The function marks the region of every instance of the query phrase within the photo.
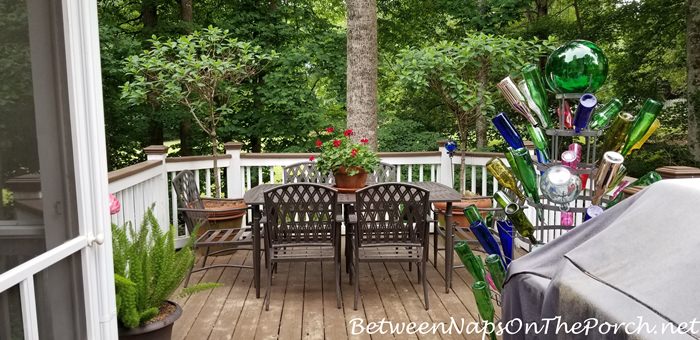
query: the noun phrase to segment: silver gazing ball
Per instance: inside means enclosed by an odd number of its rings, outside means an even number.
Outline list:
[[[569,203],[575,200],[580,195],[581,189],[581,181],[579,177],[571,172],[570,168],[562,165],[557,165],[551,167],[545,171],[540,180],[539,186],[544,196],[548,198],[550,201],[563,207],[567,207]]]

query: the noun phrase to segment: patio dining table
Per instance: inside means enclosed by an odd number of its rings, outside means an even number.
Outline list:
[[[413,182],[408,183],[429,191],[429,199],[430,203],[443,202],[447,203],[445,214],[446,233],[445,270],[445,290],[448,294],[451,284],[453,265],[453,251],[447,251],[453,248],[451,242],[453,240],[452,215],[452,203],[460,201],[462,197],[459,192],[452,188],[443,184],[435,182]],[[284,184],[261,184],[246,191],[243,198],[246,204],[250,205],[253,213],[252,225],[254,252],[253,250],[254,272],[254,281],[256,288],[256,297],[260,297],[260,236],[261,228],[260,223],[262,207],[264,203],[264,192]],[[337,199],[337,204],[348,205],[354,205],[356,197],[355,193],[339,193]]]

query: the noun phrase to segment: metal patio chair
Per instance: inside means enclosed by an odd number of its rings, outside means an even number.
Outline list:
[[[429,192],[416,186],[402,183],[384,183],[369,186],[356,192],[356,222],[354,226],[351,244],[353,251],[351,271],[351,279],[354,285],[354,307],[356,311],[359,298],[359,262],[414,262],[418,264],[418,278],[423,284],[425,309],[429,309],[428,288],[425,275],[428,246],[428,224],[427,217],[430,210]]]
[[[329,260],[334,262],[337,307],[341,309],[340,272],[340,228],[336,217],[337,205],[337,191],[328,186],[312,183],[292,183],[270,189],[264,192],[264,216],[262,220],[265,230],[265,249],[268,272],[267,285],[265,296],[265,309],[269,310],[273,268],[278,262],[311,262]]]
[[[229,264],[206,265],[208,256],[238,250],[253,250],[253,237],[250,228],[242,224],[242,228],[208,229],[195,239],[192,249],[206,248],[201,267],[195,269],[195,265],[191,268],[184,285],[186,288],[192,273],[212,268],[221,267],[255,268],[252,266]],[[243,202],[243,199],[225,199],[205,198],[201,197],[192,171],[187,170],[179,172],[172,182],[178,200],[178,211],[182,212],[187,230],[191,235],[208,226],[210,217],[214,211],[205,207],[204,201],[233,202]],[[239,211],[243,213],[249,208],[245,207],[225,209],[226,212]],[[210,253],[210,247],[220,247],[225,248]],[[222,212],[220,208],[215,212]]]
[[[323,174],[316,169],[316,162],[300,162],[287,166],[285,166],[283,170],[283,179],[284,183],[307,183],[330,184],[334,184],[334,178],[331,173]]]

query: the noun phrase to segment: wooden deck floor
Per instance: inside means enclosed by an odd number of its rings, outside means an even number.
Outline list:
[[[337,310],[334,287],[332,263],[302,263],[280,264],[273,279],[272,296],[269,312],[264,310],[262,298],[255,298],[252,269],[219,268],[193,274],[192,282],[221,282],[223,286],[177,300],[183,307],[184,313],[174,326],[173,339],[279,339],[284,340],[307,339],[481,339],[481,334],[445,334],[411,335],[369,334],[352,335],[352,320],[358,318],[366,322],[385,320],[395,322],[410,322],[449,323],[451,317],[458,321],[471,322],[478,319],[477,307],[469,288],[473,280],[464,268],[455,270],[452,290],[448,295],[444,291],[444,253],[440,251],[436,269],[430,262],[427,271],[429,286],[430,311],[424,310],[422,287],[416,276],[416,270],[409,272],[407,264],[387,263],[361,264],[360,271],[361,304],[356,312],[352,309],[353,291],[343,267],[342,276],[343,307]],[[251,253],[247,250],[230,255],[217,257],[216,263],[251,263]],[[263,283],[267,274],[263,273]]]

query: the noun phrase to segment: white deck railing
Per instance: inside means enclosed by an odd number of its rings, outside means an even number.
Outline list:
[[[148,207],[153,205],[155,214],[164,230],[171,225],[178,225],[176,196],[170,183],[178,172],[184,170],[194,171],[200,191],[204,196],[211,196],[217,189],[223,197],[236,198],[242,197],[244,192],[257,184],[266,183],[281,183],[283,167],[302,161],[307,161],[312,154],[298,153],[246,153],[241,151],[241,145],[237,143],[226,143],[226,154],[219,156],[218,163],[222,188],[216,188],[212,156],[166,157],[166,147],[150,147],[146,150],[147,160],[138,164],[109,173],[110,192],[114,193],[121,202],[122,210],[111,218],[113,222],[119,225],[130,221],[134,226],[138,227]],[[397,180],[403,182],[433,181],[456,187],[458,176],[460,157],[456,155],[450,159],[441,144],[437,151],[427,152],[388,152],[379,154],[382,162],[396,165]],[[490,196],[499,189],[498,183],[486,170],[485,165],[488,160],[501,154],[469,152],[465,153],[466,165],[465,188],[479,195]],[[187,235],[185,228],[178,228],[181,243]]]

